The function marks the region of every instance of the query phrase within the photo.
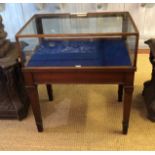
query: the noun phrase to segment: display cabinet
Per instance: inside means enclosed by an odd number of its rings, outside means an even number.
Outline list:
[[[103,84],[119,84],[118,95],[118,100],[121,102],[124,90],[123,119],[123,133],[126,134],[128,130],[129,119],[134,81],[134,75],[136,68],[137,53],[139,33],[131,16],[128,12],[99,12],[97,13],[75,14],[36,14],[26,23],[16,35],[16,38],[19,49],[19,61],[21,62],[25,79],[26,85],[29,95],[38,131],[43,131],[43,127],[37,88],[37,84],[47,84],[49,89],[50,84],[59,83],[74,84],[79,83],[86,84],[84,83]],[[24,42],[28,45],[22,48],[20,42]]]

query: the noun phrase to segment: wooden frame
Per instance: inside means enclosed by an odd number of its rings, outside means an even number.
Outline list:
[[[128,12],[109,12],[103,13],[88,13],[87,16],[105,15],[106,16],[115,16],[119,15],[123,16],[127,16],[130,20],[135,32],[129,33],[131,32],[113,33],[95,33],[97,34],[92,33],[82,34],[43,34],[43,30],[40,26],[41,22],[40,21],[41,18],[49,18],[52,16],[58,17],[61,16],[72,16],[76,18],[77,15],[63,14],[38,14],[33,16],[16,35],[16,38],[18,46],[20,59],[22,64],[21,50],[19,42],[19,38],[25,38],[32,37],[37,38],[50,37],[54,39],[63,39],[86,38],[90,37],[95,38],[103,38],[107,36],[121,36],[123,37],[132,36],[132,35],[136,37],[135,52],[135,57],[133,66],[127,66],[121,67],[117,66],[101,67],[82,67],[78,68],[74,67],[24,67],[23,63],[23,72],[25,79],[27,91],[29,95],[37,127],[39,132],[43,131],[43,126],[40,107],[39,103],[39,99],[37,89],[37,85],[40,84],[61,83],[88,83],[115,84],[119,84],[119,92],[118,90],[119,97],[119,101],[123,100],[122,99],[123,91],[124,89],[123,120],[123,134],[127,134],[128,130],[130,112],[132,96],[134,85],[134,75],[136,68],[137,53],[138,45],[139,33],[137,28],[131,16]],[[21,35],[22,30],[34,19],[40,22],[35,26],[39,25],[38,29],[37,27],[38,34],[26,35]],[[123,29],[126,30],[125,26]]]

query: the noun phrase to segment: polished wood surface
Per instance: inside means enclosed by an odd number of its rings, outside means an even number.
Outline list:
[[[102,70],[96,71],[98,70],[82,70],[78,69],[70,70],[62,70],[64,69],[58,70],[54,70],[50,69],[46,70],[39,70],[39,69],[34,71],[32,70],[23,69],[23,72],[25,77],[26,87],[30,96],[31,102],[32,105],[38,131],[43,131],[43,127],[40,109],[38,94],[36,87],[39,84],[44,84],[57,83],[61,84],[65,83],[71,83],[78,84],[76,83],[85,84],[87,83],[92,84],[98,83],[103,84],[119,84],[123,85],[123,89],[122,87],[119,93],[120,93],[121,99],[123,95],[123,91],[124,89],[123,119],[123,134],[127,134],[128,130],[129,119],[130,113],[131,104],[133,87],[134,77],[134,70],[130,71],[128,69],[120,71],[109,70],[107,69],[106,71]]]

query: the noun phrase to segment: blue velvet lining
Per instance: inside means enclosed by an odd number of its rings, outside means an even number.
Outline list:
[[[55,41],[47,40],[43,40],[42,43],[36,50],[28,64],[29,67],[42,66],[74,66],[78,65],[85,66],[127,66],[131,65],[130,59],[126,48],[125,43],[122,39],[110,39],[106,40],[90,40],[74,41],[76,40],[68,41],[61,41],[57,40]]]

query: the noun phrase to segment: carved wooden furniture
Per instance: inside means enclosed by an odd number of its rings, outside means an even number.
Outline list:
[[[37,87],[38,84],[64,83],[72,83],[74,84],[79,83],[83,84],[87,83],[96,84],[96,83],[103,84],[119,84],[118,97],[120,102],[122,99],[123,91],[124,89],[123,118],[123,134],[127,134],[128,129],[130,112],[134,81],[134,74],[136,70],[137,51],[139,34],[135,24],[132,18],[128,12],[110,12],[106,13],[98,13],[76,14],[36,14],[26,23],[16,35],[16,39],[19,47],[19,56],[22,64],[24,76],[25,78],[27,91],[29,95],[38,131],[43,131],[43,126],[38,94]],[[21,41],[26,41],[30,45],[22,50],[19,43]],[[49,85],[47,89],[51,89]]]

